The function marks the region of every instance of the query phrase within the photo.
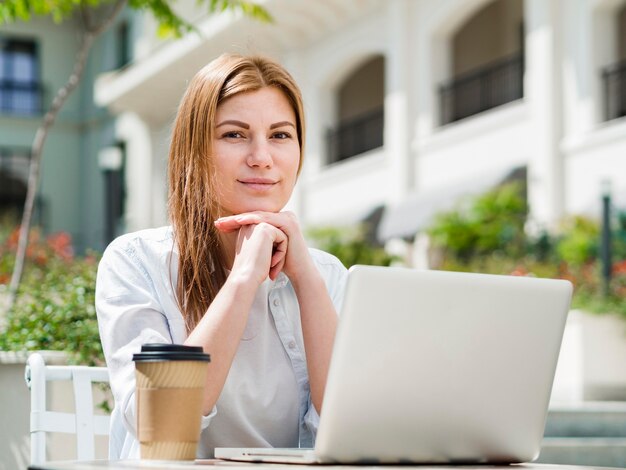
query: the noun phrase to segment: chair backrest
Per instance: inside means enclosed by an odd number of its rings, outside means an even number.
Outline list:
[[[104,367],[72,366],[47,366],[41,354],[34,353],[29,356],[25,372],[25,379],[31,395],[30,431],[31,441],[31,464],[38,464],[46,461],[46,433],[69,433],[76,434],[77,460],[89,460],[95,458],[95,435],[108,435],[110,417],[105,415],[95,415],[92,388],[92,382],[109,382],[108,370]],[[75,412],[71,413],[51,411],[47,410],[46,398],[47,381],[71,381],[73,385]]]

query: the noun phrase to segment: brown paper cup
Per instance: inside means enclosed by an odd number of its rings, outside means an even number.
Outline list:
[[[142,346],[142,352],[134,356],[136,371],[137,426],[141,458],[155,460],[191,460],[195,459],[200,430],[205,383],[209,356],[203,353],[201,348],[167,344],[150,344]]]

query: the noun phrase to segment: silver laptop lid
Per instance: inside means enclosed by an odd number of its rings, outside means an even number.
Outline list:
[[[524,462],[533,460],[539,452],[551,389],[572,289],[568,281],[392,268],[357,266],[351,269],[335,343],[315,450],[321,461],[402,462]]]

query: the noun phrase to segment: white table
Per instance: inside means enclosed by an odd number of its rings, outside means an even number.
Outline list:
[[[228,470],[263,470],[267,469],[276,470],[278,466],[286,470],[310,470],[314,468],[325,470],[344,470],[349,469],[370,470],[377,469],[377,470],[394,468],[394,466],[377,466],[361,465],[357,466],[339,465],[305,465],[254,463],[240,463],[215,460],[202,460],[186,462],[135,460],[112,461],[106,460],[97,460],[93,461],[66,461],[50,462],[29,466],[29,470],[163,470],[193,470],[209,469],[216,470],[215,467],[228,467]],[[465,469],[488,470],[597,470],[601,469],[608,470],[610,467],[540,464],[527,464],[503,465],[458,465],[414,466],[404,465],[397,467],[403,470],[452,470]]]

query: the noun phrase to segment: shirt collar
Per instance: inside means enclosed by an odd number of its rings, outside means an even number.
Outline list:
[[[282,272],[280,272],[277,277],[273,282],[272,287],[271,285],[270,290],[281,288],[285,287],[289,281],[288,277]]]

